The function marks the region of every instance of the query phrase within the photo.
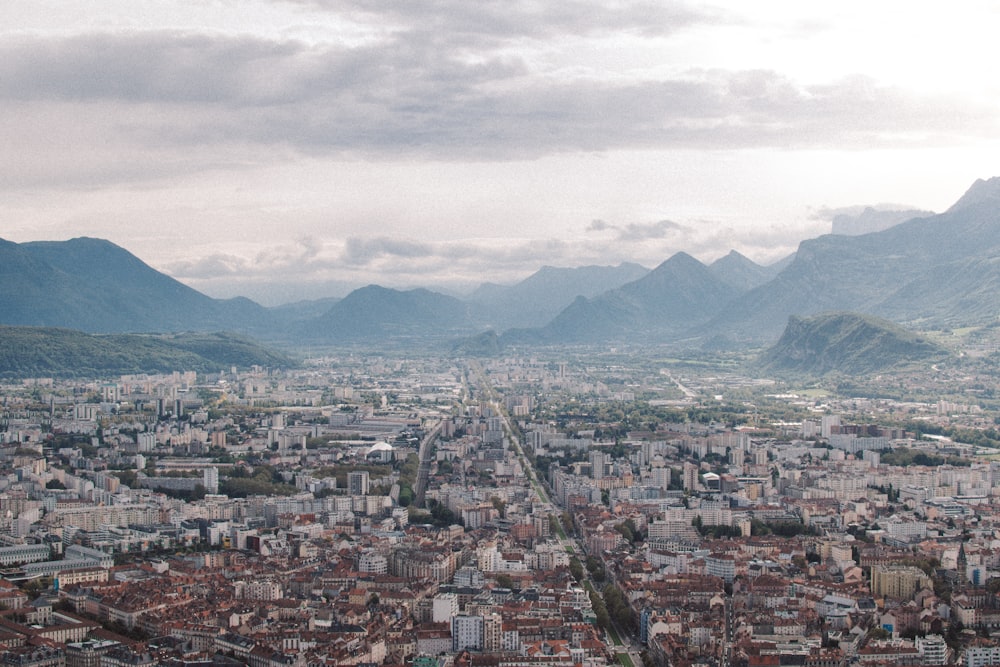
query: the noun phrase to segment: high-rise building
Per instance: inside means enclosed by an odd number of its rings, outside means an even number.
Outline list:
[[[217,468],[212,467],[204,469],[203,474],[203,484],[208,494],[217,494],[219,489],[219,473]]]
[[[685,462],[683,466],[683,487],[686,491],[698,489],[698,477],[699,471],[698,466],[688,462]]]
[[[598,450],[590,451],[591,475],[591,479],[601,479],[605,477],[607,464],[607,453]]]
[[[368,471],[353,471],[348,473],[348,491],[350,495],[367,495],[369,491],[370,483]]]
[[[459,615],[453,617],[451,622],[452,634],[452,651],[459,651],[467,649],[472,650],[483,650],[484,617],[476,615]]]
[[[828,438],[833,434],[840,432],[841,420],[839,415],[824,415],[821,419],[821,437]]]
[[[483,650],[489,652],[495,652],[501,650],[502,636],[502,620],[500,615],[495,612],[484,617],[483,628]]]

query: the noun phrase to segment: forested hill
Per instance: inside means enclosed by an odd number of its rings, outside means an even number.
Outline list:
[[[248,338],[226,333],[199,333],[160,335],[132,334],[94,335],[73,330],[53,328],[0,326],[0,377],[103,377],[125,374],[170,372],[181,369],[203,372],[219,372],[233,367],[246,368],[251,366],[288,367],[295,364],[294,360],[283,354],[266,348]]]

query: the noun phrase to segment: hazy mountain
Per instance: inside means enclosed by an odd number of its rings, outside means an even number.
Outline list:
[[[59,326],[94,332],[117,332],[209,330],[255,331],[267,327],[271,321],[266,309],[246,299],[215,300],[153,269],[125,250],[103,239],[78,238],[63,242],[36,242],[20,244],[0,241],[0,274],[4,287],[0,294],[0,323],[15,325]]]
[[[949,354],[944,348],[886,320],[854,313],[825,313],[808,318],[790,317],[784,332],[778,342],[759,357],[759,367],[768,372],[820,375],[838,373],[854,375],[872,373],[907,364],[921,363],[925,364],[944,359]]]
[[[664,340],[679,334],[697,323],[703,322],[715,314],[740,291],[717,276],[706,266],[686,253],[677,253],[640,279],[590,299],[579,297],[536,334],[545,342],[591,342],[632,337],[648,340]],[[522,332],[510,335],[509,340],[530,340],[535,334]]]
[[[775,340],[789,315],[804,316],[826,311],[854,311],[890,318],[898,322],[937,326],[982,323],[1000,311],[1000,274],[993,259],[1000,256],[1000,178],[977,182],[962,199],[943,214],[910,220],[883,231],[855,237],[828,235],[802,242],[792,262],[773,281],[760,285],[727,306],[701,331],[706,335],[727,333],[747,342]]]
[[[724,347],[768,344],[778,339],[790,315],[803,317],[827,311],[848,311],[880,316],[908,326],[960,326],[992,322],[1000,309],[1000,178],[976,182],[958,202],[942,214],[909,219],[882,231],[853,236],[831,234],[802,242],[793,256],[765,268],[734,252],[707,266],[685,253],[677,253],[650,272],[637,264],[569,269],[545,267],[515,286],[483,285],[465,301],[423,289],[400,291],[373,285],[356,290],[340,301],[303,302],[268,310],[246,299],[215,300],[155,270],[113,243],[92,238],[18,244],[0,240],[0,324],[67,327],[97,333],[235,330],[271,340],[316,344],[444,341],[490,330],[506,330],[497,342],[527,344],[592,343],[610,341],[675,342]],[[474,347],[485,350],[493,348],[492,338],[483,338]]]
[[[858,213],[854,215],[843,213],[837,215],[832,218],[832,229],[831,233],[839,235],[858,235],[881,231],[908,220],[930,216],[934,214],[930,211],[914,210],[881,210],[871,207],[866,207]]]
[[[750,289],[773,279],[779,270],[772,267],[760,266],[736,251],[733,250],[728,254],[709,265],[709,271],[727,285],[742,290]]]
[[[335,297],[310,300],[304,300],[268,308],[271,314],[283,322],[292,325],[317,318],[325,314],[342,299]]]
[[[765,267],[772,273],[772,277],[776,277],[777,275],[791,264],[795,257],[795,252]]]
[[[74,330],[56,328],[0,326],[0,377],[54,376],[59,377],[104,377],[132,373],[160,373],[183,369],[204,372],[228,371],[232,366],[247,368],[254,365],[288,368],[296,363],[284,354],[267,349],[247,338],[230,334],[201,333],[172,335],[122,334],[93,335]]]
[[[467,298],[471,306],[471,315],[476,321],[499,330],[517,327],[535,327],[544,325],[579,296],[592,297],[638,279],[649,273],[649,269],[633,263],[623,263],[617,266],[587,266],[575,268],[561,268],[545,266],[524,280],[511,286],[484,283]]]
[[[948,209],[947,213],[953,213],[968,207],[984,207],[996,209],[1000,208],[1000,178],[994,177],[989,179],[977,179],[962,197]]]
[[[451,351],[453,354],[463,356],[486,357],[494,356],[500,353],[501,349],[501,345],[499,337],[495,331],[490,330],[480,334],[459,340],[452,344]]]
[[[468,315],[468,305],[458,299],[423,289],[402,291],[370,284],[352,292],[332,306],[325,314],[305,324],[300,333],[308,340],[335,344],[341,342],[358,343],[391,339],[400,340],[437,339],[466,334],[474,330]]]

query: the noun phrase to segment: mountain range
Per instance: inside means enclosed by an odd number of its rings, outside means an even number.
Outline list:
[[[735,346],[773,345],[785,329],[790,316],[805,317],[828,311],[848,311],[881,317],[914,329],[979,324],[995,321],[1000,308],[1000,178],[976,182],[961,199],[941,215],[923,213],[880,231],[857,235],[830,234],[802,242],[794,256],[765,268],[734,252],[708,265],[681,251],[651,270],[634,264],[565,268],[545,267],[516,285],[485,284],[464,299],[423,289],[397,290],[371,284],[339,299],[266,308],[246,299],[213,299],[157,271],[110,241],[89,238],[18,244],[0,240],[0,324],[63,327],[94,333],[204,331],[233,331],[288,345],[331,345],[380,346],[387,343],[422,344],[467,340],[484,349],[502,349],[506,345],[621,342],[704,344],[724,340]]]

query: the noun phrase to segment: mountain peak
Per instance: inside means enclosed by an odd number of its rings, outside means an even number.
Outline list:
[[[685,268],[689,269],[692,267],[706,267],[700,261],[691,255],[683,251],[678,251],[654,269],[652,273],[661,273],[665,271],[674,270]]]
[[[996,206],[1000,206],[1000,177],[993,177],[986,180],[981,179],[977,179],[967,191],[948,211],[952,212],[974,205],[989,204]]]
[[[731,250],[728,254],[716,260],[708,267],[710,272],[729,286],[743,290],[750,289],[764,283],[777,275],[777,271],[759,265],[735,250]]]
[[[744,255],[734,249],[729,251],[729,253],[717,259],[709,266],[712,267],[719,265],[725,265],[729,264],[740,265],[756,264]]]

